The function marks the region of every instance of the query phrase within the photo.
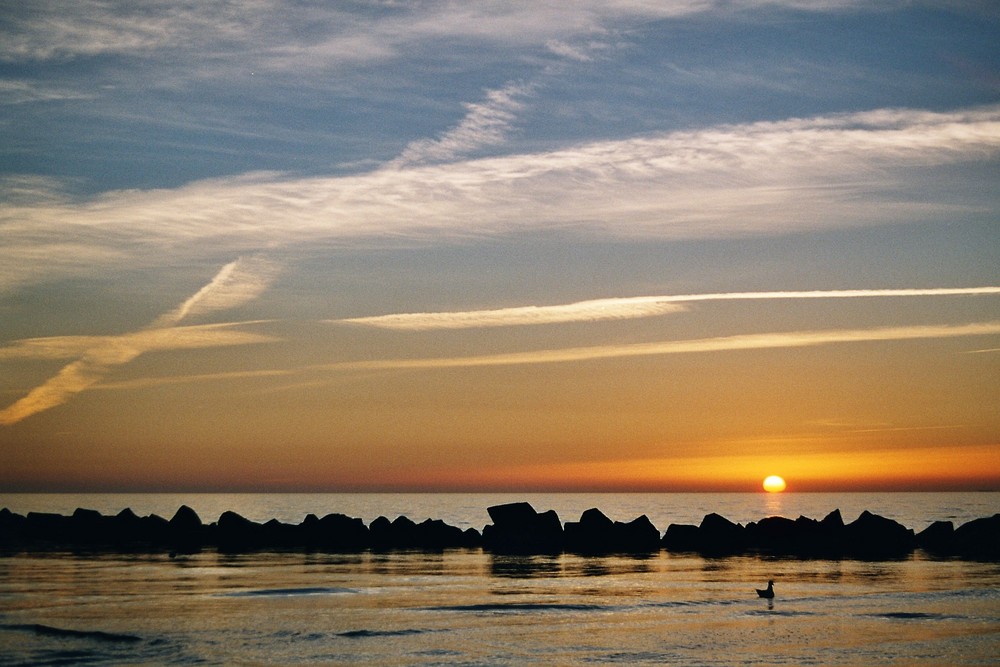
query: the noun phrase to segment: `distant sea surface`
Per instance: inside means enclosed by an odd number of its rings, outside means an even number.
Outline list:
[[[0,553],[0,664],[200,664],[583,665],[599,664],[798,665],[994,665],[1000,650],[1000,563],[933,559],[919,551],[901,561],[813,560],[751,556],[711,558],[662,552],[644,557],[498,556],[475,549],[439,553],[401,552],[383,554],[265,553],[230,555],[209,551],[172,558],[168,554]],[[613,519],[628,521],[645,513],[662,532],[670,523],[697,523],[710,511],[742,523],[772,515],[821,517],[838,508],[849,523],[865,508],[920,531],[934,520],[966,521],[1000,512],[999,493],[787,494],[371,494],[103,495],[0,494],[0,505],[19,513],[38,511],[70,513],[78,506],[113,514],[128,506],[139,515],[154,513],[169,518],[182,503],[193,507],[207,523],[229,509],[257,521],[299,522],[308,514],[343,513],[369,522],[378,516],[442,519],[455,526],[481,528],[489,522],[486,506],[525,499],[539,510],[555,509],[563,521],[576,520],[584,510],[596,506]],[[775,581],[776,598],[769,602],[755,596],[769,578]]]

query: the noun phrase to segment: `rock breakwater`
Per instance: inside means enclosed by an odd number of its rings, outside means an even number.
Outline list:
[[[937,521],[918,534],[893,520],[865,511],[854,521],[845,524],[838,509],[821,519],[769,517],[742,525],[714,513],[706,516],[699,525],[670,524],[662,535],[645,514],[629,522],[613,521],[597,508],[587,509],[577,521],[562,522],[553,510],[539,512],[525,502],[488,507],[491,522],[480,531],[470,528],[464,530],[433,518],[418,523],[402,515],[392,520],[381,516],[367,525],[360,519],[341,514],[309,515],[298,525],[272,520],[260,524],[231,511],[224,512],[216,522],[206,523],[189,506],[181,506],[170,520],[156,515],[138,516],[128,508],[113,516],[82,508],[69,515],[30,512],[25,516],[0,508],[0,549],[7,551],[80,550],[185,552],[211,548],[229,552],[276,550],[344,552],[408,550],[481,549],[494,553],[549,554],[566,552],[583,554],[689,552],[707,555],[768,554],[810,558],[900,558],[919,550],[935,556],[1000,560],[1000,513],[956,526],[946,521]]]

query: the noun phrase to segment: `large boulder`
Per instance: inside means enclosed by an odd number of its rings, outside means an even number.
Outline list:
[[[578,522],[567,522],[564,529],[565,549],[580,553],[597,553],[615,551],[619,549],[616,543],[615,523],[597,508],[592,508],[583,512]]]
[[[955,541],[954,536],[955,530],[952,521],[935,521],[925,529],[917,533],[915,537],[917,546],[928,552],[936,554],[945,554],[949,553],[953,550]]]
[[[203,524],[197,513],[190,507],[186,505],[181,505],[169,522],[170,540],[174,546],[184,549],[196,549],[202,545],[205,535]]]
[[[955,530],[954,539],[954,553],[965,557],[993,559],[1000,558],[1000,512],[990,517],[976,519],[964,524]]]
[[[54,513],[30,512],[26,516],[23,525],[23,535],[27,541],[44,545],[65,545],[70,523],[69,517]]]
[[[225,511],[220,516],[215,530],[218,547],[224,551],[239,551],[255,549],[263,547],[261,524],[252,521],[232,511]]]
[[[698,550],[699,546],[699,530],[698,526],[689,524],[669,524],[661,541],[661,546],[668,551],[677,552],[693,552]]]
[[[745,531],[744,527],[727,519],[716,513],[711,513],[704,517],[698,531],[698,550],[707,554],[729,554],[742,552],[746,547]]]
[[[916,545],[914,532],[895,521],[872,513],[866,510],[854,521],[843,528],[843,547],[846,554],[864,557],[900,557],[911,553]]]
[[[614,522],[616,550],[630,553],[651,552],[659,549],[660,535],[658,530],[646,515],[642,515],[629,522]]]
[[[744,534],[746,543],[749,548],[760,551],[783,554],[796,553],[800,548],[803,532],[809,529],[809,524],[778,516],[771,516],[746,525]]]
[[[15,513],[6,508],[0,509],[0,544],[8,546],[20,545],[24,538],[23,533],[25,520],[24,516]]]
[[[370,547],[370,536],[369,531],[360,518],[355,518],[336,513],[332,513],[320,518],[318,524],[320,539],[320,546],[325,549],[337,551],[354,551]]]
[[[528,502],[519,502],[489,507],[487,510],[494,523],[483,528],[483,546],[488,550],[500,553],[556,553],[563,549],[563,527],[557,515],[552,509],[538,514]]]

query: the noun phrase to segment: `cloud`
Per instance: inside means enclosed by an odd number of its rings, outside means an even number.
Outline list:
[[[22,80],[0,79],[0,105],[14,105],[41,102],[90,99],[95,96],[91,93],[86,93]]]
[[[278,266],[273,262],[260,258],[239,259],[224,266],[212,280],[173,311],[162,316],[154,322],[153,327],[171,326],[184,319],[240,306],[254,299],[267,289],[279,272]]]
[[[503,144],[511,126],[523,104],[520,99],[532,93],[533,86],[526,84],[510,83],[502,88],[487,91],[484,102],[466,105],[467,113],[458,125],[435,139],[421,140],[410,143],[390,166],[397,167],[422,163],[447,161],[485,147]]]
[[[0,411],[0,425],[11,425],[40,412],[65,403],[73,396],[98,384],[113,368],[127,363],[148,351],[189,349],[271,342],[273,338],[256,334],[227,330],[232,324],[180,327],[174,326],[186,317],[215,311],[243,304],[261,293],[275,274],[277,268],[269,262],[258,259],[246,260],[240,259],[224,266],[208,284],[174,310],[158,318],[150,326],[138,331],[119,335],[45,338],[21,341],[0,350],[0,360],[15,358],[39,358],[46,359],[80,357],[65,366],[54,376],[11,405]]]
[[[995,160],[1000,153],[1000,106],[945,112],[890,109],[714,127],[582,144],[560,150],[376,170],[349,176],[292,179],[265,174],[201,181],[172,190],[110,192],[83,202],[0,203],[0,287],[90,274],[108,265],[154,267],[174,256],[207,257],[222,251],[243,254],[313,242],[358,239],[425,240],[568,228],[620,238],[680,239],[788,233],[821,228],[913,222],[987,208],[991,200],[941,196],[934,200],[922,189],[900,192],[900,182],[919,189],[918,176],[931,168]]]
[[[379,316],[331,320],[331,322],[372,326],[389,329],[407,330],[458,329],[469,328],[598,321],[639,318],[665,314],[679,311],[683,308],[657,297],[598,299],[569,304],[549,306],[529,306],[490,310],[454,312],[392,314]]]
[[[809,299],[976,295],[1000,294],[1000,287],[973,287],[975,288],[884,289],[809,291],[783,291],[674,295],[597,299],[569,304],[549,306],[529,306],[489,310],[425,313],[408,313],[333,320],[329,322],[363,325],[389,329],[408,330],[455,329],[627,319],[655,316],[676,312],[683,309],[681,303],[701,301],[737,300]]]
[[[748,350],[806,347],[831,344],[964,337],[1000,334],[1000,321],[955,325],[939,325],[815,331],[799,331],[741,335],[689,340],[583,347],[449,358],[398,359],[346,362],[324,366],[329,370],[388,370],[441,369],[579,362],[619,358]]]
[[[77,344],[75,352],[82,356],[61,369],[57,374],[8,407],[0,411],[0,425],[11,425],[37,413],[65,403],[73,396],[96,385],[115,367],[128,363],[145,352],[160,350],[172,350],[255,344],[271,342],[273,338],[257,334],[223,330],[220,325],[205,325],[192,327],[175,327],[152,329],[117,336],[83,337],[71,342],[64,338],[51,341],[36,339],[14,347],[12,354],[3,354],[11,348],[0,349],[0,360],[37,353],[33,358],[53,358],[57,354],[66,355]]]
[[[303,9],[278,0],[255,0],[236,4],[155,2],[151,3],[107,3],[96,0],[37,0],[5,8],[5,22],[0,31],[0,60],[14,61],[64,59],[105,55],[145,55],[160,51],[209,53],[214,59],[227,56],[256,54],[258,62],[298,68],[394,57],[421,44],[449,39],[521,45],[540,45],[604,31],[610,24],[711,13],[746,16],[746,12],[759,12],[759,2],[730,2],[723,0],[685,0],[655,4],[643,0],[589,1],[572,3],[501,3],[401,2],[361,5],[353,11],[343,3],[320,4]],[[867,3],[851,0],[808,2],[801,0],[773,0],[765,4],[773,8],[823,12],[866,8]]]

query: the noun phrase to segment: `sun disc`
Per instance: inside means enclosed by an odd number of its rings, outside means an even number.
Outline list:
[[[784,491],[786,487],[786,482],[780,476],[772,475],[764,479],[763,484],[764,490],[770,493],[776,493]]]

